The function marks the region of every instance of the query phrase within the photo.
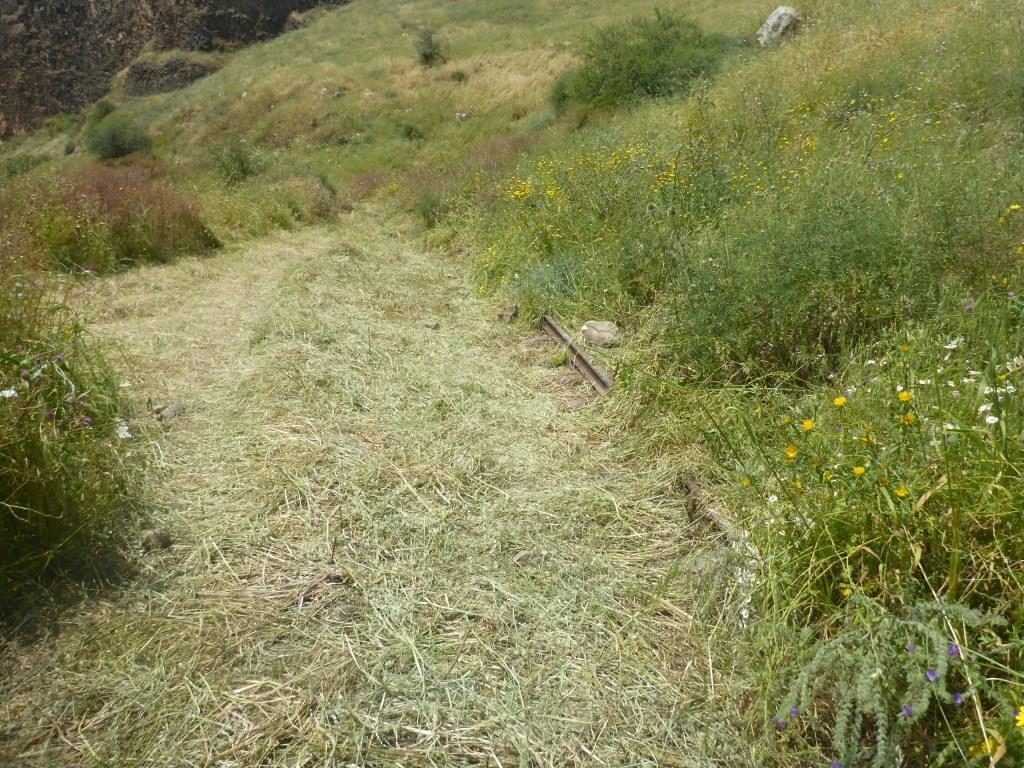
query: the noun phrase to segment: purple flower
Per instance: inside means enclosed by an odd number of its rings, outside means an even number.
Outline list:
[[[795,719],[795,718],[799,717],[800,713],[800,708],[796,705],[794,705],[790,708],[789,713],[790,717]]]
[[[60,363],[64,361],[65,360],[65,356],[63,354],[59,353],[54,356],[53,360],[58,363]]]
[[[926,676],[929,682],[934,683],[938,681],[940,677],[940,674],[937,668],[929,668],[926,673]]]
[[[908,642],[906,646],[906,651],[910,654],[914,654],[917,650],[917,645],[913,642]]]
[[[88,416],[82,416],[81,423],[85,426],[90,426],[94,423],[92,417]]]
[[[782,718],[778,718],[775,724],[778,731],[783,731],[787,728],[788,724],[786,720]]]
[[[54,421],[56,415],[54,410],[48,410],[45,415],[45,419],[50,422]]]
[[[950,643],[948,649],[948,653],[949,657],[954,658],[961,658],[961,650],[959,646],[954,643]]]
[[[961,692],[954,692],[952,695],[952,701],[954,705],[959,706],[963,703],[964,699],[964,694]]]
[[[902,715],[907,718],[912,717],[913,713],[913,709],[911,705],[905,704],[902,708]]]
[[[843,768],[843,764],[839,761],[832,761],[830,764],[830,768]]]

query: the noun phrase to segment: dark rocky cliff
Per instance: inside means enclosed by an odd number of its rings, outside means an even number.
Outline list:
[[[0,137],[35,127],[49,115],[79,110],[106,93],[112,76],[136,57],[150,39],[160,49],[216,50],[251,43],[280,33],[292,12],[306,10],[324,3],[313,0],[50,0],[44,3],[0,0]]]

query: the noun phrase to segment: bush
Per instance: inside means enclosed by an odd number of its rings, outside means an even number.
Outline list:
[[[90,121],[85,128],[85,143],[89,151],[99,159],[113,159],[123,157],[136,152],[149,151],[152,142],[145,130],[128,116],[115,111],[96,121]]]
[[[645,98],[671,96],[685,92],[696,78],[709,75],[714,69],[725,50],[725,38],[703,33],[697,25],[675,14],[658,11],[653,19],[640,18],[601,29],[586,41],[582,52],[583,66],[558,79],[550,96],[554,107],[559,113],[572,103],[604,108],[635,102]]]
[[[443,50],[443,46],[435,30],[428,28],[424,28],[419,31],[416,38],[416,49],[418,61],[423,67],[431,67],[443,64],[446,60]]]
[[[221,179],[229,186],[236,186],[247,179],[259,174],[262,170],[263,163],[257,152],[250,146],[241,142],[234,142],[214,152],[214,166]]]
[[[59,572],[81,575],[98,572],[131,529],[133,507],[132,492],[136,473],[126,440],[119,439],[118,380],[101,356],[86,345],[80,325],[67,309],[48,298],[52,293],[39,278],[13,272],[6,263],[0,273],[0,510],[0,604],[6,608],[20,601],[38,578]]]

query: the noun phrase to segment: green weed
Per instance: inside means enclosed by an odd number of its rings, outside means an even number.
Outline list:
[[[81,326],[65,307],[49,298],[52,287],[30,274],[5,269],[0,275],[0,463],[0,604],[7,608],[21,601],[43,575],[59,572],[81,575],[101,572],[105,562],[132,529],[136,472],[120,418],[117,379],[102,357],[85,343]]]

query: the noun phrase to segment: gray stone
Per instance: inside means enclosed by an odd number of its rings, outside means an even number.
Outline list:
[[[159,549],[166,549],[170,547],[172,543],[172,538],[166,531],[150,529],[143,532],[142,539],[142,547],[147,552]]]
[[[787,6],[778,6],[769,16],[757,33],[757,39],[762,46],[777,45],[785,34],[795,31],[802,19],[795,8]]]
[[[153,409],[154,414],[158,420],[165,422],[173,419],[181,415],[185,412],[185,407],[179,403],[174,403],[164,406],[159,406]]]
[[[616,346],[621,343],[621,331],[615,323],[610,321],[606,321],[591,320],[584,323],[581,330],[583,339],[589,344],[600,347],[611,347]]]

